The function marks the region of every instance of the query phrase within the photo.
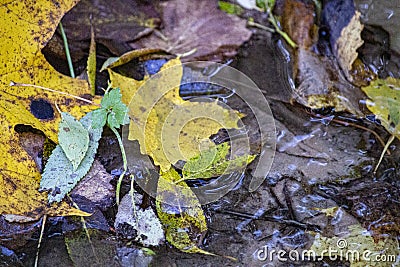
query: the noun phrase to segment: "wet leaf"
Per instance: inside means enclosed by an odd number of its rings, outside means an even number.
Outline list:
[[[380,120],[381,124],[385,127],[388,132],[400,139],[400,80],[390,77],[385,80],[382,79],[378,79],[374,81],[368,86],[361,88],[371,100],[367,102],[367,106],[370,111],[375,114],[376,118]]]
[[[315,237],[313,244],[309,250],[314,252],[318,258],[324,256],[350,262],[350,267],[377,266],[391,266],[396,259],[397,255],[399,255],[399,244],[397,240],[388,236],[380,238],[379,240],[375,240],[370,231],[369,231],[358,224],[348,226],[348,232],[343,232],[340,236],[326,237],[318,233],[314,233]],[[387,257],[390,255],[395,258],[391,261],[381,261],[378,259],[383,259],[382,256]],[[357,260],[357,255],[359,256]]]
[[[229,15],[218,9],[216,1],[209,0],[203,1],[190,0],[186,1],[173,0],[161,3],[162,8],[163,20],[165,25],[161,32],[164,37],[153,34],[147,37],[139,39],[137,42],[133,43],[133,48],[160,48],[168,52],[175,54],[184,54],[195,49],[194,53],[183,59],[187,61],[198,59],[221,59],[221,56],[232,56],[236,54],[236,50],[239,46],[250,38],[251,32],[246,27],[246,21],[234,16]]]
[[[160,23],[159,15],[152,4],[141,1],[118,1],[96,0],[85,0],[79,2],[71,11],[66,14],[62,21],[71,49],[72,59],[77,60],[87,56],[91,34],[90,28],[93,27],[96,43],[104,45],[111,51],[118,55],[121,51],[120,46],[126,46],[126,42],[135,40],[152,32]]]
[[[203,151],[198,155],[192,158],[187,162],[185,164],[183,168],[182,173],[184,179],[195,179],[200,178],[204,179],[219,176],[223,174],[227,174],[236,171],[240,171],[244,169],[250,162],[254,160],[255,155],[248,155],[238,156],[227,158],[228,153],[230,148],[229,143],[226,142],[219,145],[213,146],[207,150]]]
[[[94,129],[91,125],[92,125],[91,117],[93,117],[93,112],[91,112],[81,119],[81,122],[85,130],[88,131],[88,147],[80,165],[75,169],[59,144],[52,153],[46,165],[40,184],[40,191],[49,191],[48,199],[50,203],[55,201],[60,202],[66,194],[70,192],[81,179],[87,174],[93,163],[98,146],[98,142],[101,137],[102,131],[103,128]]]
[[[9,26],[0,28],[0,57],[1,61],[0,70],[0,106],[3,111],[0,115],[2,137],[1,141],[0,182],[0,213],[26,215],[37,218],[46,213],[50,215],[86,215],[88,214],[72,208],[67,204],[47,206],[47,193],[38,193],[40,174],[30,156],[20,147],[14,126],[18,124],[29,125],[41,131],[53,141],[57,143],[58,124],[61,118],[55,111],[55,101],[63,112],[68,112],[78,118],[96,107],[67,96],[31,87],[10,86],[10,81],[45,86],[63,92],[78,96],[83,96],[90,93],[86,81],[71,78],[58,73],[46,60],[41,52],[41,50],[53,34],[63,14],[75,5],[77,1],[66,1],[60,2],[44,1],[12,1],[4,2],[0,7],[0,24]]]
[[[179,87],[182,75],[182,67],[179,59],[175,59],[165,63],[160,72],[150,77],[146,76],[141,82],[128,78],[109,70],[112,86],[121,88],[122,101],[128,105],[131,120],[129,134],[129,140],[138,140],[142,154],[146,154],[153,158],[155,164],[160,166],[161,170],[165,172],[174,164],[181,159],[186,161],[200,153],[199,148],[201,144],[210,144],[209,136],[218,132],[222,128],[237,128],[237,123],[242,115],[236,111],[226,109],[214,102],[198,102],[184,101],[179,95]]]
[[[67,113],[63,112],[61,114],[62,119],[59,125],[59,135],[58,133],[59,144],[69,161],[72,163],[73,169],[75,171],[85,156],[87,149],[88,151],[89,138],[89,134],[87,129],[78,121],[74,117]]]
[[[215,254],[200,249],[197,245],[207,228],[206,220],[199,201],[196,196],[186,184],[185,182],[177,182],[182,179],[177,172],[171,168],[169,171],[161,173],[157,189],[156,207],[158,216],[165,228],[166,240],[171,244],[180,250],[187,253],[201,253],[211,255]]]

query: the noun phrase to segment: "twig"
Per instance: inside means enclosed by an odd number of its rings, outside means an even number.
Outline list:
[[[43,219],[41,229],[40,235],[37,248],[35,260],[34,267],[37,267],[38,265],[39,256],[41,244],[42,243],[43,235],[44,231],[47,218],[47,217],[46,213],[43,217]]]

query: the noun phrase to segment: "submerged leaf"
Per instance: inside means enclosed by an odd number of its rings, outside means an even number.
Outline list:
[[[65,204],[48,206],[47,193],[38,193],[40,174],[35,165],[34,161],[20,145],[14,126],[19,124],[28,125],[43,132],[52,141],[57,142],[57,126],[60,120],[59,114],[54,111],[56,102],[60,108],[78,118],[97,107],[54,92],[43,93],[42,89],[31,87],[10,86],[11,81],[22,83],[39,85],[77,96],[83,96],[90,93],[87,83],[82,80],[70,78],[59,73],[47,62],[41,50],[53,34],[63,14],[73,7],[79,1],[73,0],[60,1],[2,1],[0,8],[0,24],[8,27],[0,27],[0,59],[2,63],[0,67],[0,106],[3,111],[0,115],[2,137],[0,152],[2,156],[0,163],[0,214],[11,214],[28,215],[37,219],[43,214],[56,215],[88,215]]]
[[[207,150],[203,151],[198,155],[192,158],[185,164],[183,168],[182,173],[184,179],[193,179],[200,178],[204,179],[218,176],[229,173],[235,171],[240,171],[244,169],[250,162],[254,160],[255,155],[248,155],[238,156],[228,159],[227,157],[230,148],[229,143],[226,142],[219,145],[213,146]]]
[[[84,157],[88,149],[89,139],[89,135],[88,130],[84,128],[82,124],[69,114],[64,112],[61,113],[62,119],[59,125],[59,132],[58,136],[59,140],[59,144],[66,156],[72,164],[74,170],[76,170]]]
[[[201,239],[207,228],[206,220],[202,209],[198,199],[194,193],[190,189],[185,182],[177,182],[182,179],[172,167],[169,171],[161,173],[157,189],[156,207],[158,216],[165,228],[166,240],[181,251],[189,253],[201,253],[211,255],[215,255],[211,253],[200,249],[197,245]]]
[[[50,203],[56,201],[58,202],[62,200],[66,194],[70,192],[75,186],[88,172],[92,165],[97,149],[99,140],[101,136],[103,128],[93,129],[91,119],[93,116],[93,112],[91,112],[81,119],[82,124],[88,132],[89,137],[88,148],[80,165],[75,169],[67,157],[60,145],[55,148],[48,161],[41,179],[40,188],[41,191],[49,191],[48,199]]]

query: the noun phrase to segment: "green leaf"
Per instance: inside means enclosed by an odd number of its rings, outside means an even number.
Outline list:
[[[243,9],[238,5],[229,2],[223,1],[218,1],[219,8],[223,11],[228,14],[239,15],[240,15],[243,13]]]
[[[109,127],[115,128],[119,128],[120,126],[128,123],[129,119],[127,115],[128,109],[126,105],[122,102],[121,98],[122,96],[119,88],[117,88],[106,92],[101,102],[101,109],[105,110],[107,115],[107,123]],[[103,116],[105,115],[100,115]]]
[[[76,170],[84,157],[88,149],[89,137],[88,131],[84,128],[80,122],[76,120],[73,116],[65,112],[61,112],[62,119],[59,125],[59,131],[58,136],[59,144],[67,157],[72,164],[74,170]]]
[[[70,192],[75,186],[88,172],[92,165],[98,146],[98,142],[101,137],[102,132],[102,128],[94,129],[92,126],[92,122],[93,112],[90,112],[80,120],[84,128],[88,129],[89,141],[87,151],[81,163],[75,171],[73,165],[67,157],[60,145],[57,146],[53,151],[46,165],[40,184],[40,191],[49,191],[48,198],[50,203],[55,201],[60,202],[68,192]]]
[[[230,149],[229,143],[226,142],[221,144],[214,146],[202,152],[198,155],[190,159],[184,166],[182,172],[184,180],[189,179],[195,179],[200,178],[204,179],[219,176],[223,174],[227,174],[235,171],[239,171],[243,170],[250,162],[254,160],[255,155],[246,155],[233,157],[232,159],[226,159]]]
[[[107,110],[102,108],[101,108],[94,110],[92,113],[92,128],[96,129],[103,128],[107,121]]]
[[[177,182],[182,179],[177,172],[172,168],[166,172],[161,172],[157,188],[156,207],[159,218],[165,229],[166,240],[171,244],[180,250],[187,253],[201,253],[209,255],[215,255],[203,250],[198,247],[197,244],[200,240],[202,235],[207,229],[206,219],[198,199],[185,182]]]

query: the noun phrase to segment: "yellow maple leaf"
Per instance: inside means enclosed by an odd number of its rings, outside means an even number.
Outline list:
[[[123,102],[128,105],[131,122],[129,126],[129,140],[139,140],[141,153],[149,155],[160,168],[164,172],[168,171],[173,164],[180,160],[188,160],[199,154],[204,146],[210,146],[211,142],[209,138],[212,134],[216,134],[221,128],[229,129],[238,127],[237,123],[243,115],[238,112],[221,106],[215,101],[202,102],[186,101],[179,96],[179,87],[183,72],[183,68],[178,58],[166,63],[156,75],[145,77],[141,82],[123,76],[109,69],[110,77],[113,87],[120,87]]]
[[[32,0],[18,1],[2,1],[0,7],[0,35],[0,118],[2,135],[0,152],[2,156],[0,163],[0,214],[14,214],[25,215],[36,219],[44,214],[61,216],[66,215],[88,215],[65,204],[47,206],[47,193],[38,193],[40,175],[33,160],[19,144],[18,133],[14,130],[14,126],[20,124],[29,125],[44,132],[52,140],[57,142],[57,126],[61,116],[53,109],[56,102],[62,111],[69,112],[76,117],[80,118],[88,111],[96,107],[61,94],[46,91],[33,87],[9,86],[12,81],[20,83],[39,85],[81,97],[91,93],[85,81],[71,78],[63,75],[56,71],[46,60],[41,50],[53,34],[63,14],[74,6],[79,0],[67,0],[62,2],[47,0],[36,1]],[[48,109],[45,117],[40,116],[34,112],[34,105]]]

